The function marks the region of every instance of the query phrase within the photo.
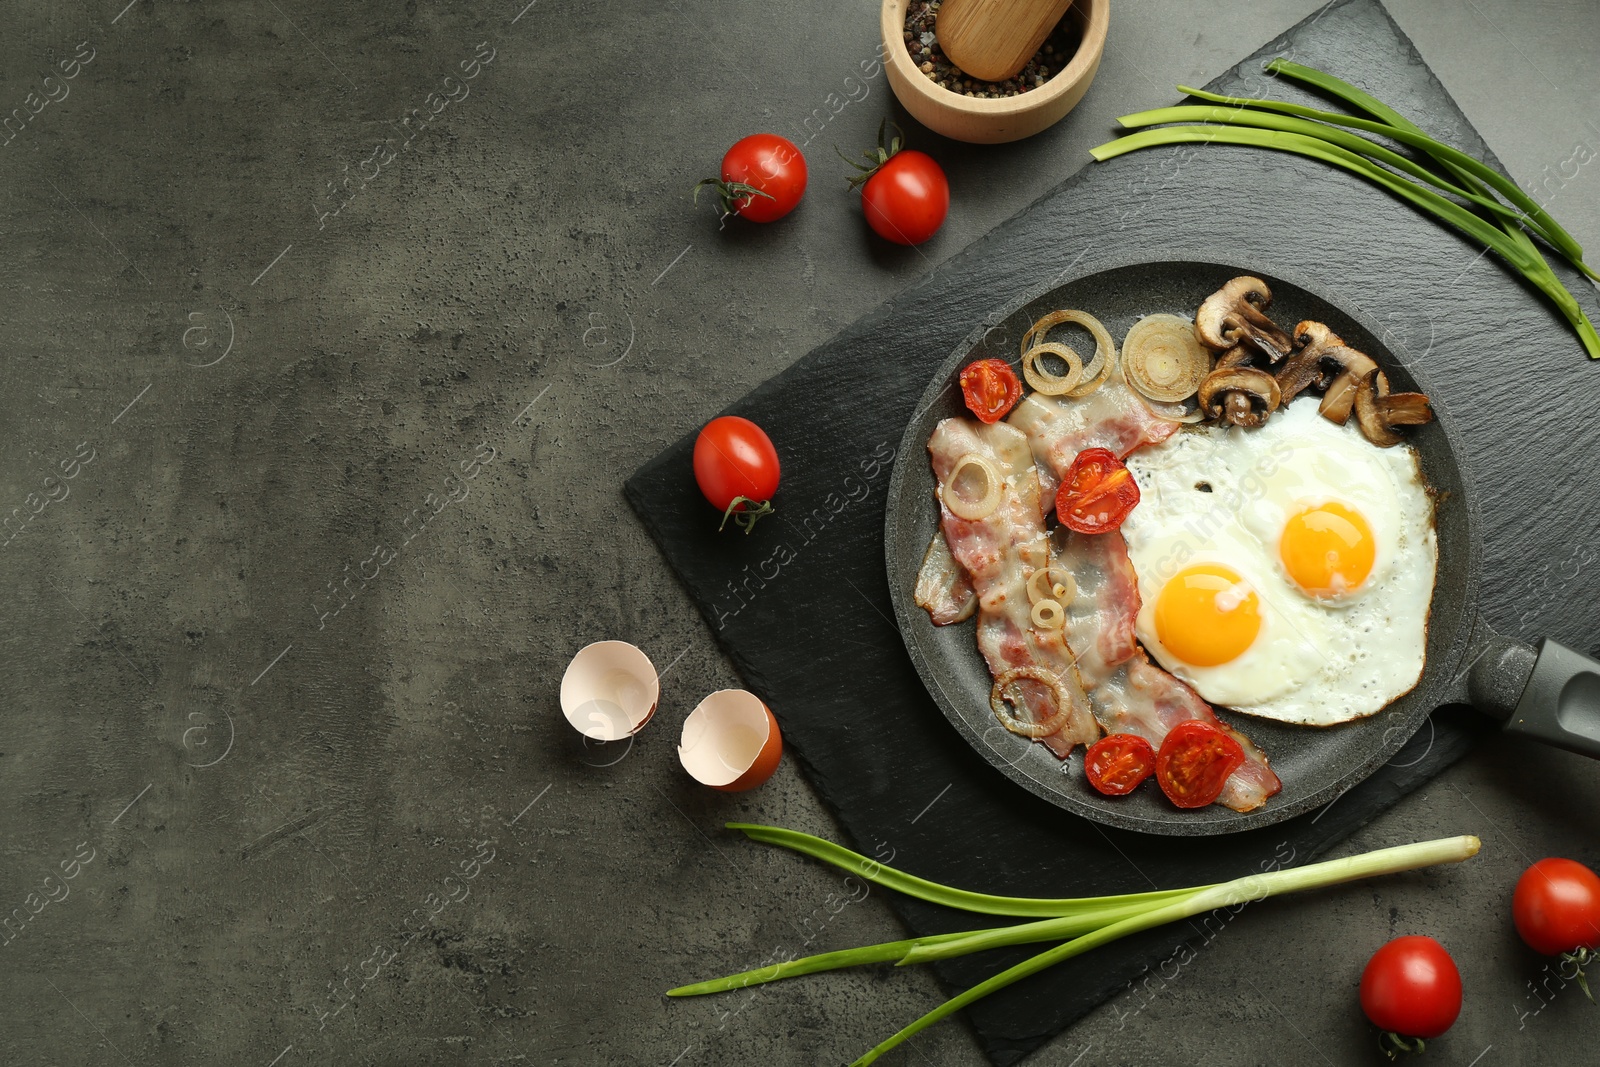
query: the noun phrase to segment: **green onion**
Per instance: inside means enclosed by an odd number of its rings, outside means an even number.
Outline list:
[[[867,964],[899,961],[908,951],[925,944],[934,944],[942,940],[957,940],[970,936],[969,932],[957,932],[820,954],[774,964],[719,978],[678,987],[666,992],[668,997],[687,997],[727,991],[817,972]]]
[[[1408,158],[1366,138],[1304,119],[1269,112],[1235,108],[1196,106],[1173,106],[1122,116],[1118,120],[1123,127],[1136,128],[1175,123],[1209,123],[1250,126],[1310,136],[1380,161],[1497,214],[1515,221],[1531,220],[1530,216],[1507,206],[1487,195],[1455,186]]]
[[[1491,186],[1519,210],[1534,227],[1576,267],[1592,278],[1599,277],[1584,263],[1582,246],[1512,180],[1468,154],[1436,140],[1419,130],[1270,99],[1233,97],[1179,85],[1178,91],[1198,99],[1239,108],[1255,108],[1362,130],[1387,137],[1426,152],[1467,182],[1475,178]],[[1119,120],[1126,126],[1141,126],[1149,123],[1128,121],[1150,116],[1155,112],[1145,112]]]
[[[1495,187],[1509,200],[1523,207],[1541,228],[1541,235],[1559,248],[1572,264],[1592,280],[1600,282],[1600,277],[1583,260],[1582,248],[1542,207],[1505,176],[1470,156],[1427,136],[1418,126],[1392,108],[1351,84],[1324,72],[1284,59],[1276,59],[1267,64],[1268,72],[1285,74],[1330,94],[1364,111],[1391,127],[1387,135],[1403,141],[1410,137],[1424,137],[1428,143],[1417,144],[1476,191],[1483,192],[1482,187],[1473,183],[1474,175]],[[1502,227],[1517,241],[1531,248],[1532,242],[1521,229],[1502,220]],[[1594,352],[1585,336],[1585,345],[1594,359]]]
[[[1391,128],[1408,134],[1426,136],[1420,128],[1396,110],[1348,82],[1314,68],[1282,59],[1270,61],[1265,69],[1271,73],[1280,73],[1313,86],[1364,111]],[[1473,181],[1472,171],[1461,160],[1472,158],[1456,151],[1457,160],[1435,155],[1447,169],[1471,185]],[[1433,153],[1450,147],[1434,140],[1431,146],[1420,146]],[[1494,174],[1494,180],[1504,180],[1484,164],[1479,178]],[[1522,192],[1511,185],[1516,194]]]
[[[1375,164],[1363,156],[1318,137],[1265,129],[1198,126],[1171,126],[1145,130],[1096,147],[1090,153],[1100,162],[1142,148],[1181,143],[1223,143],[1291,152],[1320,160],[1361,176],[1443,219],[1500,254],[1555,303],[1575,330],[1591,358],[1600,359],[1600,337],[1571,293],[1566,289],[1520,227],[1512,227],[1512,234],[1485,221],[1459,204]]]
[[[1130,129],[1194,121],[1237,128],[1225,130],[1207,126],[1180,126],[1149,130],[1099,146],[1090,153],[1100,162],[1132,150],[1166,144],[1216,142],[1294,152],[1343,168],[1432,213],[1498,253],[1557,306],[1574,329],[1590,358],[1600,359],[1600,336],[1575,298],[1555,274],[1528,232],[1547,242],[1590,279],[1600,283],[1600,275],[1583,261],[1583,248],[1545,209],[1507,177],[1466,153],[1433,138],[1394,109],[1347,82],[1315,69],[1281,59],[1270,62],[1265,69],[1303,82],[1373,116],[1368,119],[1277,100],[1228,96],[1179,85],[1179,91],[1227,108],[1186,106],[1157,109],[1123,117],[1120,122]],[[1359,129],[1423,151],[1460,183],[1455,185],[1386,146],[1336,127]],[[1423,186],[1420,181],[1445,191],[1490,214],[1497,226],[1462,205]]]
[[[956,996],[893,1035],[854,1062],[850,1067],[863,1067],[922,1030],[983,997],[1064,960],[1127,935],[1224,907],[1236,908],[1266,897],[1331,885],[1448,862],[1460,862],[1476,854],[1482,843],[1473,835],[1412,844],[1291,869],[1249,876],[1194,892],[1190,896],[1087,933],[1003,971]],[[960,942],[947,942],[943,947],[948,955],[961,953],[948,951]],[[993,945],[984,944],[968,949],[974,952]],[[924,959],[944,958],[929,954]]]
[[[1320,138],[1276,131],[1198,126],[1169,126],[1143,131],[1096,147],[1090,151],[1096,160],[1103,161],[1138,149],[1176,143],[1219,143],[1268,148],[1304,155],[1348,170],[1386,188],[1445,219],[1492,248],[1514,265],[1526,269],[1532,263],[1524,251],[1505,233],[1459,205],[1431,191],[1399,177],[1356,154]]]
[[[968,892],[897,871],[823,839],[781,828],[729,823],[749,837],[811,855],[876,883],[933,902],[988,914],[1045,916],[1037,921],[983,930],[934,935],[806,957],[670,990],[670,996],[689,996],[735,989],[797,975],[873,962],[923,963],[1011,945],[1057,940],[1061,943],[970,988],[898,1032],[856,1061],[852,1067],[868,1064],[927,1027],[996,990],[1095,947],[1136,932],[1225,907],[1235,909],[1267,897],[1470,858],[1481,847],[1477,837],[1466,836],[1412,844],[1286,870],[1256,874],[1215,885],[1151,893],[1091,898],[1043,899],[998,896]]]
[[[727,828],[740,831],[753,840],[786,848],[820,859],[880,885],[919,899],[957,909],[985,914],[1022,917],[1059,917],[1096,911],[1128,904],[1144,904],[1172,899],[1194,890],[1163,891],[1091,898],[1047,899],[998,896],[964,891],[913,876],[884,865],[827,840],[794,830],[757,824],[727,823]]]
[[[1162,894],[1168,899],[1094,910],[1017,925],[928,936],[803,957],[669,990],[666,996],[687,997],[744,988],[813,973],[875,963],[894,962],[898,965],[924,962],[923,952],[935,953],[926,959],[943,959],[991,947],[1063,940],[1148,912],[1153,907],[1184,898],[1198,890],[1188,889]],[[950,953],[940,952],[941,947],[952,942],[972,945]],[[985,938],[981,945],[972,939]]]

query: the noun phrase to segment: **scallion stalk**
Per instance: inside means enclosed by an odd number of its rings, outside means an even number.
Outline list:
[[[729,822],[726,828],[740,831],[753,840],[786,848],[820,859],[876,884],[922,900],[961,910],[993,915],[1024,917],[1059,917],[1098,911],[1130,904],[1145,904],[1172,899],[1193,890],[1159,891],[1090,898],[1048,899],[1000,896],[965,891],[926,880],[892,868],[829,841],[801,832],[778,827]]]
[[[909,951],[922,944],[931,944],[941,940],[956,940],[969,936],[969,932],[950,933],[819,954],[790,961],[785,961],[723,977],[682,986],[666,991],[668,997],[688,997],[728,991],[818,972],[868,964],[898,961]]]
[[[1416,129],[1266,98],[1234,97],[1180,85],[1177,91],[1202,100],[1231,107],[1259,109],[1364,131],[1386,137],[1423,151],[1454,172],[1464,183],[1474,178],[1491,187],[1523,214],[1539,235],[1555,247],[1576,267],[1592,278],[1600,278],[1584,261],[1582,247],[1548,212],[1509,178],[1473,157]]]
[[[1138,149],[1180,143],[1221,143],[1292,152],[1338,166],[1383,187],[1455,226],[1501,255],[1556,304],[1573,327],[1591,358],[1600,359],[1600,337],[1576,300],[1556,276],[1520,227],[1512,227],[1514,234],[1492,225],[1456,202],[1373,163],[1365,157],[1317,137],[1248,127],[1170,126],[1143,130],[1097,147],[1090,152],[1100,162]]]
[[[1238,125],[1295,133],[1316,138],[1379,161],[1494,213],[1517,222],[1531,221],[1529,216],[1485,194],[1458,187],[1397,152],[1358,135],[1306,119],[1273,112],[1234,107],[1188,105],[1159,108],[1120,117],[1118,121],[1123,127],[1136,128],[1183,123]]]
[[[1426,136],[1423,130],[1398,111],[1350,83],[1335,76],[1311,67],[1280,58],[1269,62],[1265,68],[1269,73],[1283,74],[1312,86],[1363,111],[1392,128],[1410,134]],[[1436,156],[1446,168],[1471,186],[1474,179],[1460,160]],[[1442,142],[1435,141],[1432,148],[1445,148]]]
[[[1482,844],[1476,836],[1461,836],[1398,847],[1291,869],[1247,876],[1235,881],[1195,891],[1192,895],[1088,933],[1039,954],[976,985],[934,1009],[854,1061],[851,1067],[863,1067],[924,1029],[960,1009],[1023,978],[1106,943],[1143,930],[1224,907],[1234,907],[1271,896],[1337,884],[1447,862],[1460,862],[1476,854]],[[984,943],[967,949],[973,951],[996,946]],[[947,942],[941,947],[947,950],[961,942]],[[925,959],[942,958],[928,954]]]
[[[936,949],[948,942],[964,942],[978,936],[988,935],[998,939],[992,947],[1060,940],[1076,936],[1146,912],[1164,903],[1183,898],[1196,890],[1178,890],[1168,895],[1168,900],[1134,904],[979,931],[961,931],[829,952],[782,962],[669,990],[666,995],[674,997],[695,996],[765,984],[802,975],[875,963],[893,962],[899,965],[922,960],[908,957],[917,952]],[[952,955],[964,955],[979,948],[966,948]]]
[[[797,975],[873,962],[923,963],[1011,945],[1067,939],[1061,943],[970,988],[914,1022],[860,1057],[852,1067],[863,1067],[927,1027],[983,997],[1050,966],[1126,935],[1221,908],[1238,908],[1254,900],[1469,858],[1481,848],[1479,838],[1468,836],[1429,841],[1288,869],[1261,873],[1210,886],[1107,897],[1050,899],[997,896],[967,892],[897,871],[819,837],[775,827],[729,823],[749,837],[811,855],[876,883],[933,902],[985,913],[1045,916],[1037,921],[984,930],[935,935],[816,955],[674,989],[668,995],[687,996],[726,991]]]

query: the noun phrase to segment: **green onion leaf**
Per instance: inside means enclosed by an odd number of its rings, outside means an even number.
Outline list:
[[[1522,212],[1541,237],[1547,240],[1577,267],[1593,278],[1594,272],[1582,261],[1583,250],[1576,240],[1549,215],[1547,211],[1506,176],[1468,154],[1418,131],[1352,116],[1270,99],[1233,97],[1179,85],[1178,92],[1214,103],[1267,110],[1361,130],[1387,137],[1426,152],[1444,166],[1454,169],[1465,183],[1477,179],[1491,186]]]
[[[1590,357],[1600,359],[1600,337],[1581,308],[1519,226],[1514,234],[1492,225],[1454,201],[1371,162],[1362,156],[1317,137],[1245,127],[1171,126],[1145,130],[1096,147],[1090,154],[1100,162],[1142,148],[1181,143],[1222,143],[1291,152],[1326,162],[1361,176],[1445,220],[1501,255],[1556,304],[1578,335]]]
[[[678,987],[668,991],[666,995],[672,997],[685,997],[727,991],[817,972],[873,963],[897,961],[914,948],[947,940],[956,940],[970,936],[970,932],[958,932],[819,954],[777,963],[720,978]]]
[[[777,827],[729,822],[726,828],[740,831],[753,840],[791,849],[832,864],[874,883],[919,899],[957,909],[985,914],[1024,917],[1056,917],[1095,912],[1128,904],[1145,904],[1173,899],[1193,890],[1150,892],[1091,898],[1044,899],[998,896],[960,890],[898,871],[829,841],[800,832]]]
[[[1118,120],[1124,127],[1137,128],[1176,123],[1210,123],[1256,127],[1311,136],[1379,161],[1513,221],[1529,220],[1528,216],[1485,194],[1467,190],[1452,184],[1408,158],[1382,145],[1347,131],[1304,119],[1252,109],[1197,106],[1173,106],[1122,116]]]

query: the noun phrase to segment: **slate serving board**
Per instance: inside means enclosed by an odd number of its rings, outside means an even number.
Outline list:
[[[903,293],[731,407],[765,427],[778,445],[785,473],[776,513],[749,536],[708,537],[708,510],[690,476],[691,436],[668,449],[627,481],[627,496],[750,687],[771,704],[793,753],[859,849],[893,848],[896,867],[965,887],[1002,893],[1051,896],[1127,892],[1235,878],[1292,854],[1297,864],[1319,855],[1465,753],[1492,725],[1468,709],[1441,709],[1388,765],[1325,808],[1261,830],[1214,839],[1159,838],[1099,826],[1056,809],[996,773],[947,723],[917,678],[892,619],[883,560],[884,499],[897,443],[932,372],[980,324],[992,324],[1021,299],[1107,267],[1155,259],[1239,263],[1314,280],[1342,306],[1385,326],[1385,345],[1434,383],[1434,400],[1456,420],[1485,521],[1483,611],[1500,632],[1532,638],[1542,633],[1584,650],[1600,631],[1600,569],[1570,565],[1591,534],[1592,491],[1568,483],[1571,457],[1600,455],[1600,425],[1591,417],[1598,373],[1557,313],[1491,257],[1468,270],[1479,250],[1372,186],[1299,158],[1226,145],[1137,153],[1083,170]],[[1338,74],[1387,101],[1437,135],[1499,166],[1407,39],[1376,0],[1347,0],[1327,6],[1207,86],[1221,92],[1329,103],[1259,72],[1265,60],[1283,55]],[[1196,927],[1157,930],[1096,950],[1091,966],[1068,963],[979,1002],[966,1014],[993,1063],[1013,1064],[1199,932]],[[939,977],[953,989],[971,985],[1028,954],[1021,950],[942,964]],[[971,918],[885,894],[917,935],[971,926]],[[1593,289],[1559,266],[1566,284],[1598,315]],[[1527,342],[1502,358],[1483,338],[1524,337]],[[1519,368],[1514,395],[1494,361],[1514,356]]]

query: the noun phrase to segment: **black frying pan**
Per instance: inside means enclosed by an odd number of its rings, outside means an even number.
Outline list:
[[[889,491],[885,537],[889,583],[901,633],[917,670],[944,715],[986,759],[1011,779],[1062,808],[1105,824],[1158,834],[1207,836],[1269,825],[1327,803],[1389,760],[1437,707],[1463,702],[1507,720],[1506,730],[1600,758],[1600,663],[1546,640],[1538,649],[1495,635],[1478,615],[1479,527],[1466,474],[1459,466],[1448,411],[1412,434],[1428,484],[1437,491],[1438,575],[1432,602],[1425,670],[1415,690],[1369,718],[1330,728],[1299,727],[1218,710],[1266,751],[1284,790],[1254,812],[1239,814],[1217,805],[1194,811],[1177,810],[1150,784],[1125,797],[1105,797],[1086,784],[1080,752],[1064,763],[1037,744],[1001,728],[989,707],[990,676],[976,645],[973,621],[937,628],[911,598],[915,577],[939,519],[926,443],[939,419],[965,413],[957,380],[960,368],[975,359],[997,357],[1018,365],[1018,344],[1027,327],[1048,311],[1072,307],[1094,314],[1118,340],[1141,315],[1162,311],[1192,315],[1202,300],[1232,277],[1249,272],[1265,278],[1273,292],[1272,316],[1287,329],[1306,318],[1321,321],[1384,367],[1395,389],[1431,393],[1387,347],[1363,315],[1342,310],[1307,285],[1236,267],[1190,262],[1158,262],[1109,269],[1068,282],[1012,310],[994,326],[980,327],[940,365],[903,436]]]

